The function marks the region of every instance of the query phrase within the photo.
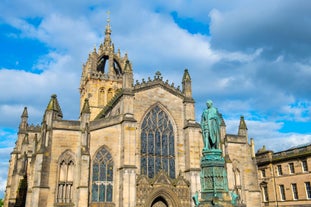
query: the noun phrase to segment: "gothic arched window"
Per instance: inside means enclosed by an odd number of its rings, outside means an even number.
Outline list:
[[[113,89],[111,88],[109,88],[107,94],[107,103],[112,99],[113,95]]]
[[[98,105],[100,106],[104,106],[105,104],[105,88],[100,88],[98,94]]]
[[[142,123],[141,134],[141,174],[146,174],[149,178],[153,178],[162,168],[171,178],[175,178],[175,160],[174,139],[174,135],[173,128],[172,124],[167,115],[159,106],[154,106],[146,115]]]
[[[95,155],[93,162],[92,171],[92,202],[112,202],[113,188],[113,160],[111,155],[104,146],[98,150],[98,151]]]
[[[57,203],[72,203],[72,199],[73,191],[72,193],[73,188],[74,166],[74,158],[73,154],[69,151],[66,151],[66,152],[62,154],[59,160],[59,171],[58,178],[57,199]]]

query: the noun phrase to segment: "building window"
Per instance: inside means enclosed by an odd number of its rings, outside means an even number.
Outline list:
[[[283,175],[282,168],[282,166],[281,165],[277,165],[277,169],[278,175]]]
[[[111,87],[109,90],[108,88],[107,97],[107,103],[112,99],[113,95],[113,90]]]
[[[92,174],[92,202],[112,202],[113,188],[113,160],[111,154],[107,151],[105,147],[101,147],[98,151],[93,159]]]
[[[311,189],[310,182],[305,182],[306,193],[307,195],[307,199],[311,199]]]
[[[73,187],[74,167],[74,158],[73,154],[69,151],[67,151],[60,157],[59,162],[59,172],[57,190],[57,195],[56,202],[59,203],[72,203]]]
[[[263,198],[264,202],[268,202],[269,200],[268,192],[268,188],[267,185],[263,185],[262,188]]]
[[[303,172],[308,172],[308,165],[307,160],[302,160],[302,168]]]
[[[100,106],[104,106],[105,104],[105,88],[100,88],[98,94],[98,105]]]
[[[171,122],[168,116],[159,106],[154,106],[146,115],[142,123],[141,134],[141,174],[147,175],[149,178],[153,178],[162,168],[171,178],[175,178],[175,157],[174,136],[173,127]]]
[[[261,172],[262,178],[265,178],[266,177],[266,173],[265,169],[262,169]]]
[[[286,200],[285,191],[284,185],[281,185],[279,186],[280,190],[280,197],[282,201]]]
[[[298,192],[296,183],[293,183],[292,185],[293,199],[296,200],[298,199]]]
[[[294,163],[289,163],[289,172],[290,174],[294,174],[295,172]]]

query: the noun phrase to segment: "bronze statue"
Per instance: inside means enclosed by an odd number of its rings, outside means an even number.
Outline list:
[[[206,102],[207,107],[208,108],[203,111],[201,119],[201,126],[203,139],[204,145],[204,150],[211,149],[219,149],[220,137],[220,129],[221,119],[218,112],[217,108],[213,107],[213,102],[210,100]]]

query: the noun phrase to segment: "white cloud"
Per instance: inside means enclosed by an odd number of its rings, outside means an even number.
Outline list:
[[[288,149],[291,147],[303,144],[311,143],[311,135],[307,134],[291,133],[282,133],[278,131],[284,126],[282,122],[277,123],[275,122],[264,120],[255,121],[251,120],[245,120],[248,128],[248,132],[249,138],[254,138],[255,144],[255,149],[257,150],[261,148],[265,145],[267,150],[272,150],[276,152]],[[232,134],[237,134],[238,131],[239,121],[238,119],[231,119],[229,120],[225,120],[227,128],[227,133]]]
[[[7,181],[8,166],[9,166],[10,153],[11,153],[13,149],[12,147],[7,147],[9,148],[0,148],[0,182],[0,197],[2,197],[4,193],[6,187]]]
[[[40,59],[35,67],[44,71],[40,74],[36,74],[29,72],[17,70],[10,70],[4,69],[0,70],[0,88],[7,89],[0,92],[0,109],[3,113],[0,122],[5,126],[9,123],[11,128],[13,123],[9,121],[13,119],[15,123],[19,118],[24,106],[26,106],[30,108],[29,117],[36,123],[34,124],[40,123],[46,106],[52,94],[57,94],[61,107],[66,109],[63,110],[64,118],[72,119],[78,117],[79,111],[79,94],[78,90],[81,71],[81,65],[76,63],[72,57],[68,55],[62,55],[55,53],[51,53]],[[70,68],[73,66],[78,68]]]

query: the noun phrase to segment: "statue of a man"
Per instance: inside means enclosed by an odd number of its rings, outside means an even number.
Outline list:
[[[206,102],[207,107],[208,108],[203,111],[201,119],[201,126],[203,139],[204,145],[204,150],[209,149],[219,149],[220,135],[220,129],[221,119],[218,112],[217,108],[213,107],[213,102],[210,100]]]

